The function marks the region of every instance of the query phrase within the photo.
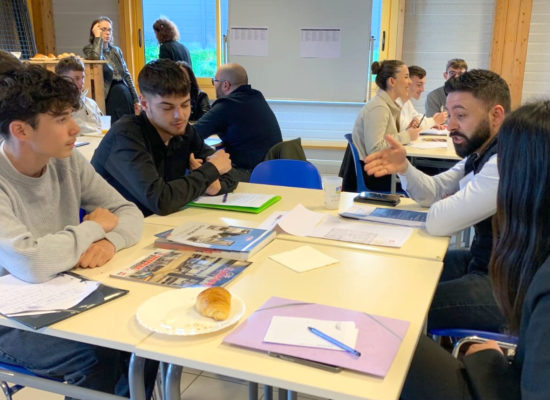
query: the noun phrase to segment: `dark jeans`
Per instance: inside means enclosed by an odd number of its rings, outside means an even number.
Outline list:
[[[0,327],[0,360],[4,362],[18,365],[27,369],[40,376],[58,379],[71,384],[122,396],[129,397],[129,391],[127,374],[130,354],[125,352],[73,341],[7,327]],[[146,391],[149,398],[153,391],[158,363],[151,361],[147,361],[145,367],[145,377]]]
[[[406,400],[470,400],[473,398],[470,392],[464,368],[461,362],[455,359],[437,343],[425,336],[421,336],[416,350],[405,382],[399,399]]]
[[[129,89],[122,81],[113,81],[109,90],[108,96],[105,100],[106,104],[106,114],[111,116],[111,125],[124,115],[129,114],[134,114],[134,103],[133,98]]]
[[[488,275],[477,271],[470,271],[471,256],[469,250],[449,250],[444,259],[444,268],[428,314],[428,330],[444,328],[457,328],[483,330],[498,332],[504,328],[506,322],[494,298],[490,281]]]

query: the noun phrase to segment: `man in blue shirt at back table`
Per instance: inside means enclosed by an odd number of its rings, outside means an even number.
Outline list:
[[[232,162],[240,181],[248,181],[251,172],[257,164],[264,160],[265,155],[272,146],[282,141],[281,131],[276,118],[261,92],[252,88],[248,83],[248,77],[245,69],[240,64],[230,63],[219,67],[212,81],[216,91],[217,99],[212,105],[212,109],[197,121],[194,126],[196,132],[204,139],[214,134],[218,134],[231,158]]]

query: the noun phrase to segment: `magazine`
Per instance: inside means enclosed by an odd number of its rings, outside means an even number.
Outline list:
[[[131,266],[110,275],[116,278],[121,278],[179,288],[197,286],[223,286],[244,270],[251,262],[223,258],[196,253],[162,250],[158,250],[134,262]]]
[[[171,230],[159,233],[154,244],[157,247],[175,250],[200,252],[223,257],[242,260],[246,260],[272,241],[276,235],[274,231],[243,227],[214,225],[205,223],[193,222],[188,222]]]
[[[420,228],[425,228],[427,213],[425,212],[407,210],[390,208],[385,208],[354,205],[350,208],[339,215],[348,218],[372,221],[406,226]]]

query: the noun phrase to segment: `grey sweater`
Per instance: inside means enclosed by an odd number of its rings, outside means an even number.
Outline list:
[[[133,245],[141,238],[143,220],[143,216],[134,204],[125,200],[119,193],[105,182],[82,155],[76,149],[69,158],[61,159],[50,159],[42,176],[35,178],[24,175],[17,171],[4,153],[3,143],[0,143],[0,276],[9,273],[22,280],[30,282],[41,282],[50,279],[57,273],[71,269],[78,261],[82,253],[94,242],[104,238],[112,242],[117,250]],[[118,226],[107,234],[98,223],[91,221],[79,223],[79,208],[90,212],[99,207],[106,208],[118,216]]]

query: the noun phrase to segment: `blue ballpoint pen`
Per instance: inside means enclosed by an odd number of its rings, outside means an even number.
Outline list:
[[[362,354],[358,351],[352,348],[332,337],[327,335],[324,333],[312,327],[308,327],[309,330],[314,334],[318,336],[332,344],[333,344],[349,353],[358,357]]]
[[[228,193],[226,193],[223,195],[222,202],[223,203],[225,203],[226,202],[228,197]]]

